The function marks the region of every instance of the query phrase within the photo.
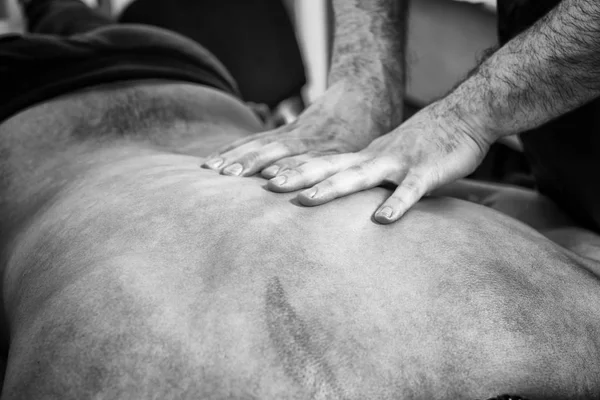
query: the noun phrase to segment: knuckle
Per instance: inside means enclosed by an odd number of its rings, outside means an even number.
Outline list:
[[[440,169],[436,168],[428,172],[426,175],[424,174],[427,178],[427,182],[431,185],[436,185],[443,181],[443,176]]]
[[[378,161],[384,168],[392,170],[396,170],[401,168],[403,164],[399,161],[397,157],[394,157],[390,155],[383,155],[378,158]]]
[[[288,161],[281,162],[279,165],[280,167],[290,169],[296,168],[302,164],[302,162],[298,160],[286,160]]]
[[[402,187],[405,192],[410,192],[414,193],[420,191],[420,190],[422,186],[421,182],[419,178],[411,178],[407,180],[406,180],[402,183]]]
[[[295,168],[291,166],[283,166],[282,173],[286,173],[284,174],[289,177],[294,177],[300,175],[302,175],[302,171],[301,171],[297,168]]]
[[[340,159],[340,155],[338,154],[332,154],[334,155],[330,155],[322,157],[319,160],[323,165],[325,168],[330,169],[335,167],[338,163]]]
[[[362,164],[355,164],[357,165],[353,165],[348,168],[347,169],[348,172],[357,175],[363,175],[365,172],[365,166]]]
[[[388,200],[387,204],[393,208],[399,208],[401,209],[408,205],[407,201],[400,195],[396,194],[395,194],[388,199]]]
[[[308,173],[315,169],[315,164],[312,160],[308,160],[308,161],[301,163],[295,167],[294,166],[294,170],[301,174]]]
[[[274,164],[278,169],[279,167],[277,174],[284,174],[289,177],[294,175],[295,173],[296,172],[292,172],[295,166],[284,163],[276,163],[278,164]]]
[[[239,160],[240,163],[245,166],[248,166],[255,163],[261,159],[261,155],[258,151],[253,151],[248,153]]]
[[[278,160],[272,164],[280,169],[280,172],[284,172],[283,171],[294,167],[296,165],[290,160]]]
[[[379,176],[376,172],[371,169],[367,169],[367,166],[363,164],[358,164],[350,167],[343,173],[356,184],[363,185],[368,183],[374,177]],[[371,179],[368,177],[371,176]]]
[[[290,161],[287,159],[279,159],[281,160],[277,160],[272,163],[271,166],[275,166],[281,169],[282,168],[287,167],[290,165]]]
[[[430,188],[429,182],[426,180],[424,176],[413,176],[407,181],[402,183],[403,192],[408,198],[414,200],[415,202],[427,192]]]
[[[307,175],[310,171],[311,170],[304,165],[300,165],[298,166],[291,166],[287,168],[289,168],[286,172],[286,174],[289,174],[293,176],[302,176]]]

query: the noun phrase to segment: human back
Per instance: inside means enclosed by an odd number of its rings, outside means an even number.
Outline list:
[[[144,139],[143,132],[124,132],[116,147],[108,143],[96,147],[94,135],[69,140],[74,149],[87,148],[62,164],[66,169],[85,165],[83,172],[67,176],[28,225],[20,225],[18,238],[11,246],[4,287],[13,335],[6,393],[26,385],[39,393],[61,383],[75,394],[89,383],[93,366],[113,393],[161,394],[165,398],[384,398],[480,398],[510,392],[534,398],[593,398],[598,395],[598,281],[575,256],[524,225],[490,209],[456,199],[432,198],[420,202],[397,224],[385,226],[374,223],[369,214],[389,193],[380,187],[315,208],[301,207],[293,201],[293,194],[276,194],[265,190],[262,178],[232,178],[199,168],[203,158],[186,151],[177,152]],[[162,127],[176,144],[176,125]],[[201,150],[201,138],[182,148]],[[228,125],[217,121],[212,124],[216,133]],[[206,123],[199,135],[211,132]],[[121,374],[110,373],[107,362]],[[26,372],[38,365],[37,375]],[[81,164],[90,155],[93,162]]]

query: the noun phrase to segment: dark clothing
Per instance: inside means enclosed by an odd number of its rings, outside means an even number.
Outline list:
[[[191,82],[213,87],[239,97],[236,83],[222,64],[208,51],[190,39],[170,31],[143,25],[118,25],[97,13],[79,0],[35,0],[26,10],[31,33],[20,35],[9,35],[0,37],[0,122],[30,106],[63,94],[94,85],[124,80],[139,79],[166,79]]]
[[[537,189],[543,194],[551,198],[558,204],[572,217],[585,227],[600,233],[600,185],[595,177],[595,173],[600,172],[600,100],[596,100],[584,106],[531,131],[524,132],[520,135],[526,157],[530,163]],[[498,0],[498,22],[500,43],[504,44],[515,36],[528,28],[558,4],[561,0]]]
[[[120,23],[142,23],[177,32],[199,43],[216,56],[230,72],[238,84],[244,101],[266,104],[272,109],[285,100],[299,95],[306,82],[305,72],[299,47],[292,22],[284,6],[284,0],[137,0],[125,9],[120,17]]]

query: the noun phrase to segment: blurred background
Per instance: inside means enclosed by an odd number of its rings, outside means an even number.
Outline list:
[[[483,50],[494,45],[496,41],[495,0],[490,0],[476,4],[463,0],[411,0],[408,54],[408,100],[416,106],[422,106],[443,95],[475,65]],[[325,90],[333,27],[330,0],[276,0],[282,1],[295,27],[297,37],[306,69],[307,83],[304,90],[305,100],[309,103]],[[23,22],[15,0],[0,0],[0,33],[11,31],[23,31]],[[89,5],[101,7],[104,12],[114,15],[121,13],[133,0],[85,0]],[[163,0],[167,3],[174,0]],[[199,3],[203,0],[194,0]]]

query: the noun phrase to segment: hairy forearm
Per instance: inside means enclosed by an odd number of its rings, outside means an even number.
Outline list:
[[[364,82],[360,90],[366,102],[370,101],[381,114],[390,117],[390,130],[401,122],[402,110],[405,82],[405,65],[404,60],[408,7],[409,0],[333,0],[333,4],[336,22],[332,61],[329,77],[329,86],[333,85],[340,81]]]
[[[600,2],[596,0],[563,0],[560,4],[528,30],[513,39],[482,63],[473,75],[442,101],[448,108],[456,112],[475,129],[499,137],[517,133],[534,128],[586,103],[600,95]]]

